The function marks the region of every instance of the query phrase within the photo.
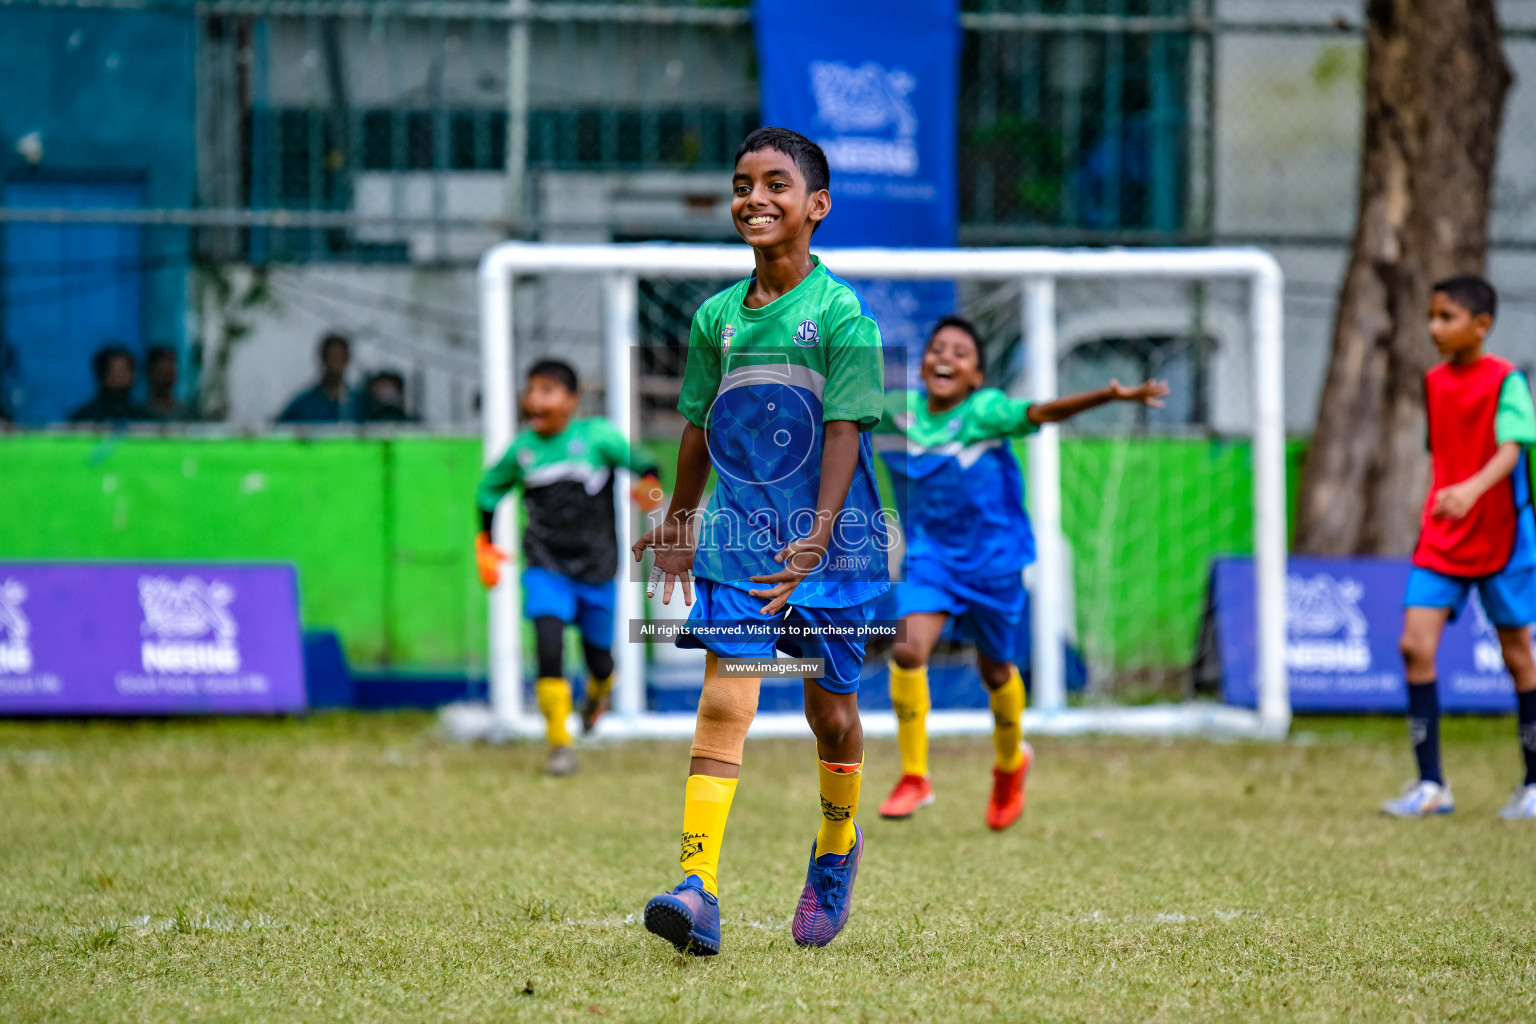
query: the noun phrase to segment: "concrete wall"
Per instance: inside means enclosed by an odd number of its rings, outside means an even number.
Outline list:
[[[324,333],[336,330],[353,340],[352,378],[356,384],[371,370],[394,369],[405,375],[410,406],[432,427],[474,430],[478,426],[479,358],[478,317],[473,269],[402,265],[369,266],[313,263],[271,267],[267,280],[268,299],[239,313],[248,330],[234,345],[230,361],[230,424],[239,427],[256,427],[272,422],[296,392],[312,384],[318,372],[317,342]]]
[[[1215,127],[1216,233],[1347,236],[1354,220],[1363,116],[1364,43],[1358,35],[1293,35],[1231,32],[1218,36]],[[1496,177],[1492,232],[1494,239],[1536,239],[1536,40],[1510,39],[1505,42],[1505,58],[1517,77],[1508,96]],[[1338,4],[1335,0],[1219,0],[1218,18],[1233,21],[1277,20],[1324,24],[1341,14],[1357,25],[1363,19],[1363,3]],[[1536,21],[1536,4],[1514,0],[1499,5],[1507,24],[1529,26]]]
[[[1215,231],[1218,238],[1278,235],[1346,239],[1353,228],[1362,112],[1363,47],[1358,36],[1229,32],[1217,41],[1214,115]],[[310,372],[312,342],[330,316],[359,332],[369,356],[423,368],[423,415],[429,423],[459,427],[473,422],[456,390],[474,389],[473,373],[461,363],[463,325],[473,319],[473,285],[467,271],[360,267],[284,271],[273,290],[284,312],[263,315],[238,358],[251,374],[249,392],[236,401],[241,422],[255,421]],[[742,33],[692,29],[638,48],[624,35],[544,26],[535,35],[535,61],[565,61],[534,73],[534,103],[613,102],[613,83],[628,83],[619,93],[656,102],[735,102],[750,84]],[[723,174],[540,172],[533,175],[534,205],[549,222],[548,240],[601,242],[620,236],[731,239]],[[1287,274],[1286,377],[1288,430],[1305,434],[1313,425],[1329,349],[1337,290],[1348,252],[1344,241],[1272,246]],[[501,37],[445,34],[413,41],[402,51],[394,85],[386,89],[384,62],[364,59],[381,41],[350,30],[346,38],[354,104],[382,103],[421,92],[436,55],[460,46],[433,86],[455,101],[499,103]],[[1510,95],[1497,176],[1493,230],[1495,239],[1536,239],[1536,41],[1509,40],[1505,50],[1518,79]],[[561,352],[591,379],[601,380],[600,310],[595,282],[568,277],[528,283],[519,297],[520,353]],[[1178,289],[1129,287],[1062,292],[1062,338],[1067,346],[1105,336],[1161,333],[1192,322],[1190,302]],[[491,215],[504,208],[504,184],[495,173],[445,175],[363,173],[356,178],[356,205],[369,213]],[[1246,308],[1240,299],[1215,294],[1204,315],[1218,342],[1210,369],[1213,427],[1239,434],[1247,429]],[[1489,269],[1506,300],[1493,348],[1523,365],[1536,365],[1536,290],[1528,285],[1536,256],[1496,242]],[[1340,15],[1358,25],[1364,4],[1334,0],[1218,0],[1217,13],[1223,21],[1325,23]],[[405,241],[415,262],[471,261],[493,241],[494,233],[376,230],[369,241]],[[285,102],[300,102],[306,74],[318,85],[314,42],[289,29],[274,33],[272,49]],[[344,277],[352,286],[456,311],[450,316],[379,305],[350,308],[339,289],[325,301],[312,294]],[[1508,0],[1500,9],[1508,25],[1536,25],[1536,3]],[[687,52],[710,37],[721,43],[718,52]],[[681,61],[683,86],[671,81],[673,60]]]
[[[750,33],[704,26],[557,24],[535,23],[531,37],[530,101],[533,106],[592,105],[631,107],[666,105],[735,105],[756,87],[751,75],[755,64]],[[503,108],[506,102],[507,28],[504,23],[443,22],[424,29],[422,22],[346,20],[341,35],[345,81],[351,105],[362,107],[427,107],[433,105]],[[270,66],[269,105],[301,107],[327,101],[323,45],[317,24],[285,17],[274,21],[268,44]]]

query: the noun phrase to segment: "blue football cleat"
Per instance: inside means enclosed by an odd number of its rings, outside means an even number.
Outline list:
[[[652,898],[645,906],[643,916],[646,929],[670,942],[681,953],[702,956],[716,955],[720,952],[721,932],[718,899],[706,891],[698,875],[690,875],[672,891]]]
[[[1448,787],[1431,781],[1423,780],[1408,784],[1401,796],[1382,805],[1381,814],[1397,817],[1422,817],[1451,814],[1454,810],[1454,800]]]
[[[792,923],[792,934],[797,945],[825,947],[844,929],[849,916],[852,892],[864,846],[862,830],[855,824],[856,839],[852,849],[846,854],[826,854],[816,858],[814,840],[806,883],[801,894]]]

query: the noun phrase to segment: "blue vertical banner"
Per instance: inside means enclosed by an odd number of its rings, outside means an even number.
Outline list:
[[[754,26],[759,65],[761,122],[800,131],[823,147],[831,167],[832,213],[816,234],[819,246],[949,247],[957,244],[957,133],[959,61],[961,46],[958,0],[773,0],[754,4]],[[905,349],[914,366],[933,320],[954,309],[955,295],[951,282],[858,282],[875,314],[887,346]]]

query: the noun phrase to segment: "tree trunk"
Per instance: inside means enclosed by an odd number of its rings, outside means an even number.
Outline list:
[[[1357,222],[1334,330],[1331,358],[1316,429],[1303,473],[1296,550],[1319,554],[1408,554],[1414,546],[1429,478],[1422,377],[1437,358],[1426,326],[1432,282],[1452,274],[1481,272],[1485,259],[1491,186],[1504,100],[1512,78],[1502,55],[1495,0],[1368,0],[1365,121]]]

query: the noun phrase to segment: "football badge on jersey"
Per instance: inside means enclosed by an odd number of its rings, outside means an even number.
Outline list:
[[[819,340],[818,328],[815,320],[805,320],[800,323],[793,337],[794,344],[799,347],[808,348],[816,346]]]

